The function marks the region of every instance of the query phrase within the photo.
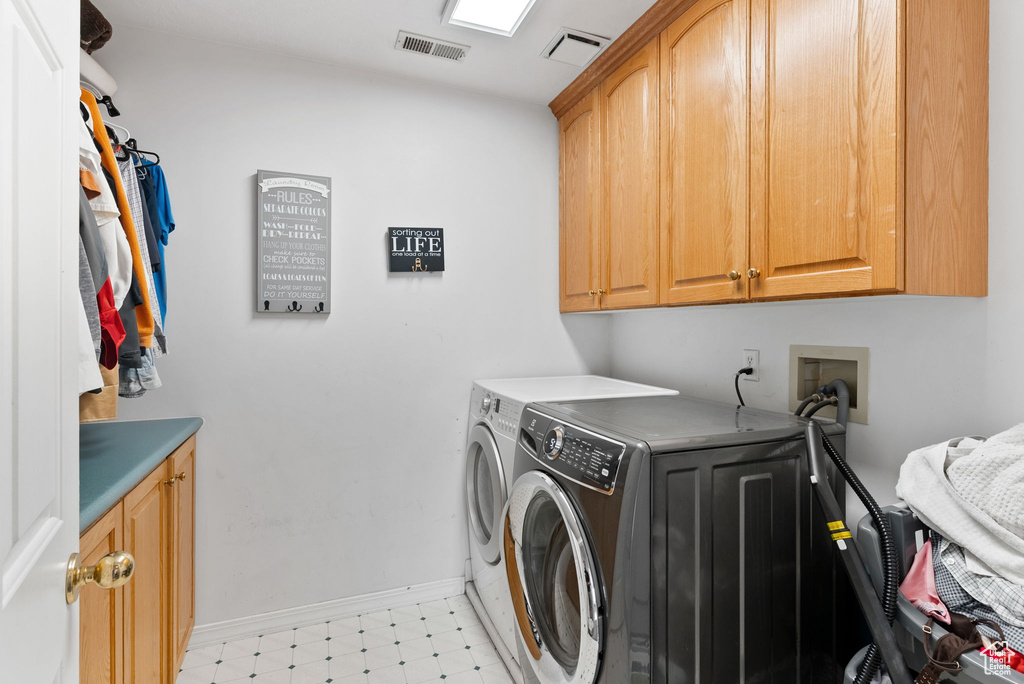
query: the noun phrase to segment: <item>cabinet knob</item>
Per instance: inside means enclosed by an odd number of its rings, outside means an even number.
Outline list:
[[[747,276],[751,279],[757,279],[760,275],[760,271],[754,268],[750,268],[747,272]]]
[[[606,294],[606,291],[603,289],[598,289],[597,292],[598,295],[602,296]]]
[[[66,600],[69,605],[77,600],[81,588],[87,584],[92,583],[103,589],[115,589],[127,583],[132,577],[134,573],[135,561],[132,555],[123,551],[116,551],[103,557],[93,566],[81,566],[79,555],[75,552],[69,557],[66,576]]]
[[[186,480],[186,474],[184,471],[176,475],[174,479],[179,480],[177,481],[182,481]]]
[[[592,297],[597,295],[598,293],[598,291],[592,289],[590,290],[589,291],[589,295],[592,296]]]
[[[177,484],[178,477],[175,475],[171,475],[173,476],[168,479],[163,481],[164,486],[165,485],[172,486],[176,484]]]
[[[741,273],[735,270],[731,270],[727,275],[727,276],[731,281],[735,281],[741,279]]]

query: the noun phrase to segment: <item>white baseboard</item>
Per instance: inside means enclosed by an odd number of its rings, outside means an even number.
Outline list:
[[[304,626],[379,610],[401,607],[419,603],[443,599],[465,593],[465,578],[460,577],[335,600],[223,621],[195,627],[189,643],[189,649],[287,629]]]

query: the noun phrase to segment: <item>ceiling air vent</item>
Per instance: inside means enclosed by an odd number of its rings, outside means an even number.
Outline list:
[[[400,50],[419,53],[457,62],[462,61],[470,50],[469,46],[410,33],[400,30],[395,48]]]
[[[610,39],[592,34],[563,27],[550,42],[542,53],[541,57],[582,67],[589,65],[604,49],[609,43]]]

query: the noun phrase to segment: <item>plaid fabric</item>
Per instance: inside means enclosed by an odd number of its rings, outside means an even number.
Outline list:
[[[1000,578],[977,575],[967,570],[962,548],[944,538],[933,530],[930,535],[933,546],[933,563],[936,587],[939,597],[950,610],[972,618],[993,620],[1003,628],[1008,645],[1019,652],[1024,645],[1024,588]],[[980,631],[988,636],[995,637],[986,626],[979,626]]]

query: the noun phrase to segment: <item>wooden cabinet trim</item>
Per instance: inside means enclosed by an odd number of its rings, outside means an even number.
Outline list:
[[[915,123],[906,127],[906,219],[908,226],[906,241],[906,292],[910,294],[949,295],[982,297],[988,294],[988,113],[989,3],[985,0],[906,0],[906,119]]]

